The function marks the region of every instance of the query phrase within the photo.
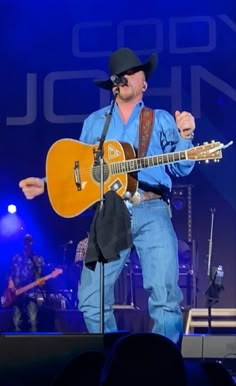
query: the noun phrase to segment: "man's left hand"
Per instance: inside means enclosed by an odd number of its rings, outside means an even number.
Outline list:
[[[185,111],[181,112],[180,111],[176,111],[175,114],[176,124],[179,129],[180,134],[182,138],[189,139],[193,139],[195,127],[195,120],[191,113]]]

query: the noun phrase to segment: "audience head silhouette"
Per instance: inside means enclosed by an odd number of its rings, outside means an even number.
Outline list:
[[[110,356],[107,360],[103,369],[101,379],[101,386],[149,385],[176,386],[185,386],[185,376],[184,361],[180,352],[175,344],[167,338],[158,334],[148,333],[133,334],[123,337],[116,342]]]

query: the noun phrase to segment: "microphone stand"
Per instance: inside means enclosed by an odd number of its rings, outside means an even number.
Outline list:
[[[219,301],[219,297],[220,291],[224,289],[224,288],[221,281],[224,274],[223,269],[224,268],[220,265],[217,267],[212,267],[211,264],[212,251],[213,239],[213,230],[215,210],[214,208],[211,208],[211,223],[209,243],[208,259],[207,274],[209,278],[210,282],[210,283],[205,293],[207,297],[208,317],[208,333],[210,334],[212,330],[212,323],[211,325],[212,319],[212,306],[218,302]]]
[[[224,275],[224,273],[222,265],[217,266],[219,267],[212,267],[211,280],[210,284],[206,292],[207,297],[208,315],[208,334],[211,334],[212,330],[212,326],[211,323],[212,319],[212,315],[211,310],[213,305],[217,303],[219,300],[219,295],[222,290],[224,290],[224,286],[222,284],[222,279]]]
[[[103,155],[104,157],[103,147],[104,143],[108,130],[111,121],[112,115],[117,97],[119,94],[119,86],[117,86],[114,92],[114,96],[109,113],[107,114],[103,130],[101,136],[99,140],[99,144],[98,148],[94,151],[95,155],[94,160],[94,166],[100,166],[100,194],[99,209],[100,213],[102,209],[104,204],[104,160]],[[100,264],[100,333],[104,335],[104,259],[101,259]]]
[[[60,247],[63,247],[63,261],[66,265],[67,256],[66,256],[67,254],[68,246],[73,244],[73,241],[71,240],[65,243],[60,245]]]
[[[214,284],[215,280],[214,276],[212,277],[211,261],[212,255],[213,235],[214,218],[215,212],[215,208],[211,208],[211,223],[210,232],[209,245],[208,254],[207,271],[207,275],[209,278],[211,282],[205,294],[207,295],[208,318],[208,332],[210,335],[211,331],[211,323],[212,317],[211,313],[212,305],[214,304],[211,294],[212,296],[212,289],[214,288]]]
[[[63,248],[63,259],[64,265],[66,263],[66,259],[67,249],[67,244],[65,244]]]
[[[209,242],[208,257],[207,274],[209,278],[211,274],[211,261],[212,255],[213,237],[213,230],[214,222],[215,210],[216,212],[215,208],[211,208],[211,222],[210,235]]]

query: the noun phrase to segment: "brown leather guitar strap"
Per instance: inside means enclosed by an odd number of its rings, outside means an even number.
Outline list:
[[[154,110],[150,108],[144,107],[143,107],[140,115],[139,126],[139,135],[138,154],[138,158],[141,158],[145,156],[150,142],[151,135],[153,130],[154,118]]]

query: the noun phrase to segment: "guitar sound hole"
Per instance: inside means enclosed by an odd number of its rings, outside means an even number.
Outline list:
[[[100,165],[95,165],[97,166],[93,166],[92,172],[94,180],[97,182],[100,182],[101,180],[101,169]],[[107,165],[107,164],[104,163],[103,167],[103,171],[104,181],[108,179],[109,175],[109,169]]]

